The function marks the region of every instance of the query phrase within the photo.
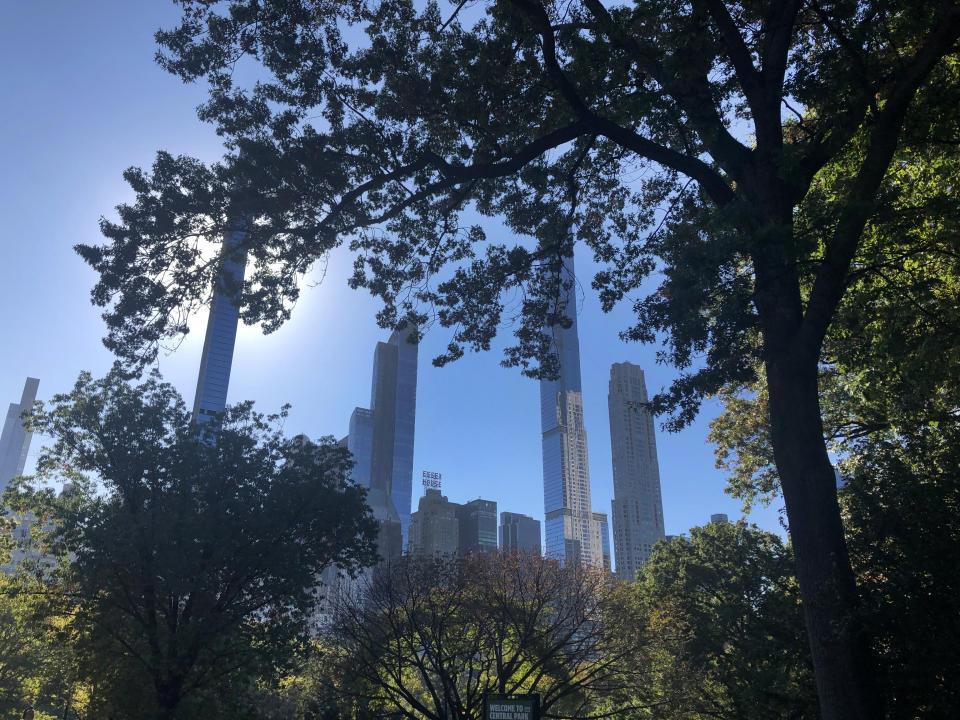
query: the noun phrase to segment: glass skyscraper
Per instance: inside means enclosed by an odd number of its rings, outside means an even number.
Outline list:
[[[648,560],[653,545],[665,536],[660,481],[653,418],[645,406],[648,401],[643,369],[628,362],[613,364],[610,373],[608,401],[614,489],[612,516],[617,574],[623,580],[632,581],[643,563]]]
[[[464,555],[474,552],[495,552],[498,548],[497,517],[497,502],[481,499],[475,499],[459,506],[456,513],[459,524],[459,554]]]
[[[549,329],[559,361],[559,377],[555,380],[540,380],[545,523],[545,553],[566,563],[578,563],[598,569],[603,569],[603,548],[597,541],[601,533],[591,509],[590,484],[586,433],[583,422],[580,364],[576,311],[576,287],[573,258],[564,261],[561,280],[564,311],[571,324],[566,328],[557,325]]]
[[[407,341],[411,330],[406,329],[392,333],[389,343],[397,347],[395,431],[393,459],[391,495],[400,518],[403,542],[407,542],[412,505],[412,485],[414,453],[418,351],[418,344]]]
[[[509,512],[500,512],[499,541],[500,549],[505,552],[523,551],[541,554],[541,522],[526,515]]]
[[[378,342],[375,352],[371,394],[372,436],[370,462],[370,488],[382,490],[392,501],[400,522],[402,542],[406,544],[411,514],[413,462],[415,429],[417,362],[418,344],[406,341],[412,330],[406,330],[393,332],[388,342]]]
[[[238,308],[225,292],[227,288],[243,282],[246,257],[245,253],[233,254],[246,234],[239,231],[233,233],[225,244],[224,250],[227,255],[216,286],[209,313],[193,410],[193,420],[197,423],[207,423],[225,410],[239,317]]]
[[[351,480],[355,484],[368,489],[371,487],[371,464],[373,441],[373,415],[370,410],[357,407],[351,415],[346,446],[353,456],[355,464],[351,472]]]

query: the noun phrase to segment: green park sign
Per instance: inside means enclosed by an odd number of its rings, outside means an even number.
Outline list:
[[[535,694],[515,695],[506,695],[487,693],[484,698],[484,707],[483,720],[540,720],[540,696]]]

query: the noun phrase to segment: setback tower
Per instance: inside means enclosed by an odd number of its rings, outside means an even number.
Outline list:
[[[646,406],[648,400],[643,369],[626,361],[611,365],[608,400],[614,491],[612,506],[612,516],[617,575],[621,580],[635,581],[637,571],[649,557],[653,545],[665,535],[660,480],[654,431],[654,420]]]
[[[590,484],[586,433],[583,422],[580,364],[576,311],[576,287],[573,258],[565,258],[560,277],[560,301],[563,313],[571,324],[565,328],[558,324],[548,330],[559,361],[559,374],[556,380],[540,380],[542,447],[543,465],[546,554],[566,563],[576,563],[603,570],[603,550],[596,541],[602,535],[591,509]]]

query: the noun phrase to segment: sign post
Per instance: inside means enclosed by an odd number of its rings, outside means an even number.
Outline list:
[[[484,697],[483,720],[540,720],[540,696],[536,694],[506,695],[487,693]]]

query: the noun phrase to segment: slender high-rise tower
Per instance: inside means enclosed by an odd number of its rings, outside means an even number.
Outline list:
[[[193,420],[197,423],[207,423],[225,410],[239,317],[238,308],[225,291],[243,282],[246,257],[245,253],[237,254],[236,250],[245,237],[245,232],[237,231],[232,234],[225,244],[224,250],[226,257],[216,286],[208,318],[193,411]]]
[[[23,473],[33,433],[27,432],[22,423],[21,413],[26,410],[31,410],[36,399],[39,379],[27,377],[25,382],[20,402],[10,404],[8,410],[0,437],[0,494],[4,491],[11,480]]]
[[[627,362],[613,364],[611,368],[608,399],[614,490],[612,505],[612,516],[617,575],[623,580],[635,581],[637,571],[649,557],[653,545],[665,535],[660,481],[653,418],[645,406],[648,401],[643,369]]]
[[[411,513],[413,461],[416,403],[417,362],[418,344],[407,340],[415,330],[411,328],[393,332],[388,342],[378,342],[375,352],[371,400],[372,426],[372,447],[370,463],[370,487],[372,492],[381,492],[388,498],[400,525],[401,546],[406,543]]]
[[[601,535],[592,514],[586,432],[583,423],[579,345],[577,327],[574,265],[572,257],[564,261],[561,280],[565,315],[572,322],[566,329],[558,325],[549,330],[559,359],[559,377],[555,380],[544,380],[540,382],[546,554],[567,563],[578,563],[599,569],[603,569],[603,551],[594,540]]]
[[[395,431],[391,495],[400,518],[404,545],[407,541],[412,506],[412,486],[414,455],[417,379],[418,361],[418,343],[409,341],[411,333],[415,332],[417,328],[409,328],[392,333],[389,343],[397,348]]]

